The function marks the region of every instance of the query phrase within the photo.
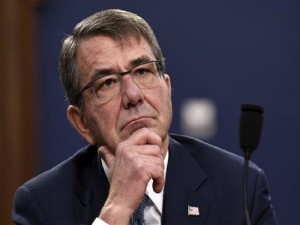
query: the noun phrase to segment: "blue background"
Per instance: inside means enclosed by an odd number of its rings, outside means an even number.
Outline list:
[[[299,189],[299,165],[300,161],[299,150],[299,115],[300,111],[299,90],[300,52],[300,0],[180,0],[174,1],[160,0],[143,1],[133,0],[98,1],[90,0],[51,0],[37,10],[38,25],[39,95],[39,117],[40,131],[39,172],[46,170],[73,154],[79,148],[87,143],[77,134],[69,124],[66,117],[66,104],[58,73],[58,58],[62,39],[71,32],[75,24],[87,16],[97,11],[108,8],[119,8],[135,12],[147,20],[155,32],[167,63],[167,73],[171,76],[173,88],[174,120],[171,131],[180,133],[180,107],[187,98],[208,98],[216,104],[218,116],[218,133],[209,142],[242,156],[238,141],[238,129],[240,105],[244,103],[252,103],[261,105],[265,108],[263,133],[259,148],[252,156],[252,160],[265,170],[267,175],[275,208],[279,223],[285,225],[299,224]]]

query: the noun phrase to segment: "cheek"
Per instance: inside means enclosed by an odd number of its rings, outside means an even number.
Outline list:
[[[160,89],[157,93],[158,93],[156,97],[156,101],[159,101],[159,104],[162,106],[160,107],[166,108],[170,108],[171,102],[171,90],[164,85],[166,84],[164,84],[163,88]]]
[[[171,96],[169,91],[170,90],[165,87],[161,88],[159,88],[154,91],[152,89],[152,93],[157,93],[155,94],[151,94],[151,93],[147,96],[149,96],[148,101],[152,106],[157,111],[160,116],[161,119],[165,121],[165,120],[169,120],[169,116],[170,118],[172,113],[172,109]]]
[[[164,123],[166,123],[169,127],[172,119],[173,110],[172,112],[172,106],[171,93],[170,89],[163,89],[161,95],[162,97],[157,99],[161,100],[160,101],[161,108],[164,118]]]
[[[104,133],[109,132],[113,129],[115,129],[116,124],[119,112],[118,107],[114,106],[116,107],[110,107],[110,108],[106,110],[104,109],[100,111],[99,111],[98,115],[99,121],[97,121],[97,124],[100,128],[100,125]]]
[[[95,139],[97,140],[98,144],[103,144],[102,141],[105,137],[110,136],[114,136],[116,123],[117,121],[119,110],[116,104],[109,107],[107,106],[109,105],[103,105],[96,107],[92,108],[90,112],[90,128],[91,126],[93,132],[96,136]]]

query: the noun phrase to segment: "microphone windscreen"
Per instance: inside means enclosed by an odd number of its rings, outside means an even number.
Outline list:
[[[262,107],[255,105],[245,104],[241,106],[240,125],[240,147],[245,151],[253,151],[257,148],[259,143],[262,130],[263,118],[263,111],[264,111]]]

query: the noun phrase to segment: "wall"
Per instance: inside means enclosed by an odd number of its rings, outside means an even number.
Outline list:
[[[187,99],[202,98],[210,100],[217,108],[217,133],[207,141],[241,155],[238,142],[238,126],[240,105],[244,103],[255,103],[265,107],[265,119],[263,133],[259,149],[254,153],[252,160],[265,170],[267,175],[279,223],[289,225],[300,224],[299,215],[299,114],[299,61],[300,2],[296,0],[259,0],[216,0],[140,1],[127,1],[121,0],[109,1],[51,0],[38,11],[39,25],[39,85],[40,111],[38,119],[40,126],[41,138],[39,171],[44,171],[71,155],[85,143],[68,124],[65,113],[67,105],[63,97],[63,93],[58,77],[58,56],[62,38],[72,31],[74,25],[80,20],[98,10],[109,8],[120,8],[136,12],[147,20],[154,29],[162,48],[167,64],[167,71],[172,78],[174,110],[174,121],[171,132],[182,132],[180,125],[180,113],[181,107]]]
[[[36,107],[37,101],[36,94],[36,80],[37,74],[35,62],[35,41],[34,10],[39,0],[33,0],[26,2],[23,0],[2,0],[0,3],[0,28],[1,32],[0,39],[0,91],[1,95],[0,114],[0,225],[6,225],[11,224],[11,218],[12,201],[16,188],[26,181],[36,173],[36,143],[38,138],[35,116],[37,113]]]

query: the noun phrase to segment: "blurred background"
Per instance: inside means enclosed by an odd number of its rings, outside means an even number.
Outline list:
[[[253,153],[252,160],[266,172],[279,224],[288,225],[300,224],[299,214],[300,190],[299,122],[300,104],[299,95],[300,57],[300,0],[195,0],[159,1],[117,0],[113,1],[77,0],[0,0],[0,24],[1,28],[0,55],[0,94],[0,224],[12,224],[10,218],[13,196],[16,188],[30,178],[50,168],[72,155],[80,148],[86,144],[68,123],[66,116],[66,104],[58,73],[58,58],[62,39],[71,32],[76,23],[94,12],[109,8],[120,8],[134,12],[145,18],[153,28],[160,44],[167,64],[167,73],[171,76],[173,89],[174,119],[171,132],[187,134],[204,140],[239,155],[243,155],[239,147],[239,134],[238,129],[241,104],[248,103],[264,106],[264,126],[259,149]]]

